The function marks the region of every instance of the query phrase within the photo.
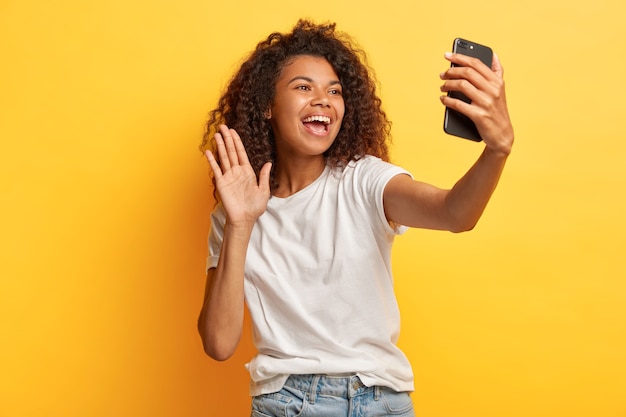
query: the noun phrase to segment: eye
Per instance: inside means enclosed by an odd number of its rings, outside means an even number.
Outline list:
[[[310,86],[306,85],[298,85],[295,87],[297,90],[304,91],[309,91],[311,89]]]
[[[342,90],[338,88],[334,88],[336,89],[332,89],[328,92],[332,95],[337,95],[341,96],[342,94]]]

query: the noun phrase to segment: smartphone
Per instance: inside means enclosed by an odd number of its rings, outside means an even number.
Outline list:
[[[483,141],[475,125],[470,118],[459,112],[446,107],[444,118],[444,131],[448,134],[478,142]],[[462,54],[478,58],[491,69],[492,64],[493,54],[492,49],[486,46],[460,38],[456,38],[453,43],[452,52]],[[467,103],[471,103],[471,100],[461,92],[451,91],[448,96],[462,100]],[[450,66],[456,66],[454,63]]]

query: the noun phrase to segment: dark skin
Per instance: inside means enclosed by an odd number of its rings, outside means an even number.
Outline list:
[[[514,135],[506,104],[502,65],[495,54],[491,69],[478,59],[458,54],[445,54],[446,59],[459,66],[451,67],[439,76],[443,81],[441,92],[460,91],[472,100],[470,104],[443,95],[440,100],[444,105],[467,115],[476,125],[485,145],[484,150],[475,163],[451,189],[442,189],[400,174],[389,181],[383,194],[385,211],[388,222],[413,227],[461,232],[472,229],[480,218],[498,182],[514,141]],[[269,176],[271,164],[267,163],[262,169],[258,180],[248,160],[245,149],[236,131],[223,126],[215,137],[217,145],[217,156],[207,151],[207,158],[216,180],[216,186],[226,213],[226,221],[220,258],[217,267],[208,271],[205,298],[198,323],[198,328],[207,354],[216,360],[225,360],[233,354],[241,337],[244,307],[244,269],[247,246],[256,220],[266,209],[270,196]],[[325,59],[305,57],[293,67],[286,68],[277,83],[277,98],[271,109],[273,126],[293,126],[281,130],[276,142],[286,144],[278,148],[277,157],[280,182],[291,186],[275,190],[275,197],[285,197],[305,187],[319,176],[324,165],[323,151],[331,144],[337,129],[315,136],[302,127],[303,116],[321,113],[328,114],[335,123],[340,123],[343,102],[336,94],[336,76]],[[287,81],[294,78],[294,71],[297,76],[311,80],[309,87],[295,87]],[[306,94],[296,96],[292,89],[307,90]],[[298,158],[299,164],[286,163],[293,160],[295,154]]]

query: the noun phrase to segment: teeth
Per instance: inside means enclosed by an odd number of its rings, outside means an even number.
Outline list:
[[[316,115],[308,117],[304,119],[303,118],[303,122],[313,122],[315,121],[320,122],[325,124],[329,124],[331,120],[330,121],[330,117],[327,116]]]

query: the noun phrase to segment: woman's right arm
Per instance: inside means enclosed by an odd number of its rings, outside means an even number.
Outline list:
[[[235,351],[241,336],[244,308],[244,292],[243,288],[245,257],[251,230],[235,230],[226,223],[224,233],[224,238],[217,267],[208,270],[204,300],[198,322],[198,328],[205,352],[212,358],[220,361],[228,359]]]
[[[215,178],[216,185],[226,216],[222,245],[217,266],[208,271],[204,301],[199,317],[198,326],[205,352],[211,357],[217,360],[226,360],[234,353],[241,337],[244,307],[244,272],[246,252],[252,231],[257,219],[266,209],[270,194],[269,179],[271,164],[267,163],[261,170],[258,182],[240,138],[234,130],[221,125],[220,132],[215,135],[219,165],[213,154],[207,151],[207,157]]]

